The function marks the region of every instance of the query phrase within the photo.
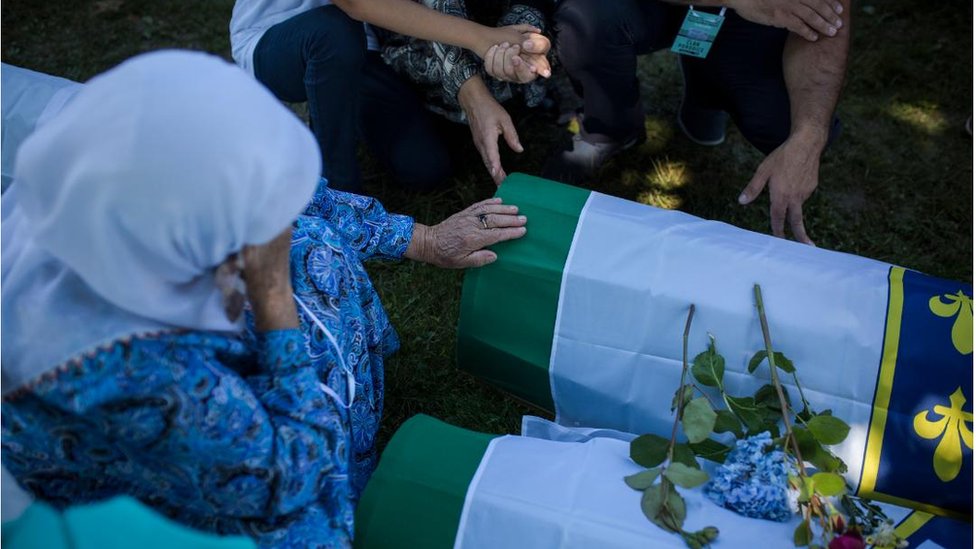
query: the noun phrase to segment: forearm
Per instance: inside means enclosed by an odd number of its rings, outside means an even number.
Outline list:
[[[410,0],[335,0],[334,4],[351,17],[389,30],[401,34],[429,41],[442,43],[467,49],[480,56],[491,46],[485,32],[486,27],[469,20],[439,12]]]
[[[407,216],[388,213],[379,201],[370,197],[330,189],[326,184],[321,184],[318,188],[303,216],[299,216],[295,223],[295,234],[300,237],[306,234],[315,238],[324,230],[322,223],[327,224],[330,231],[338,235],[344,244],[356,252],[360,260],[367,260],[376,257],[395,259],[402,257],[413,226],[413,220]]]
[[[793,33],[788,36],[783,55],[783,70],[791,107],[791,136],[809,138],[821,148],[826,145],[835,110],[844,81],[850,40],[850,0],[840,0],[844,7],[842,17],[843,23],[834,37],[821,36],[818,40],[811,42]]]

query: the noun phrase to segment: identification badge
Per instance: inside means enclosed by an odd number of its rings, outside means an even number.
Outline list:
[[[677,36],[670,50],[679,54],[702,58],[706,57],[724,21],[725,8],[722,8],[719,14],[714,14],[695,10],[690,5],[688,12],[680,28]]]

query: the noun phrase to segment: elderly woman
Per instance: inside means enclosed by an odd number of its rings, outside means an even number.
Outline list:
[[[56,117],[32,134],[19,150],[15,183],[2,202],[3,464],[33,496],[60,506],[129,494],[182,522],[212,532],[249,535],[266,547],[342,547],[351,542],[353,507],[375,461],[373,444],[383,404],[383,360],[399,343],[361,262],[371,258],[408,258],[446,267],[479,266],[495,258],[484,246],[523,235],[525,221],[514,208],[493,200],[483,201],[430,228],[386,211],[374,200],[333,191],[319,181],[319,157],[314,137],[271,94],[237,68],[204,54],[161,52],[138,57],[90,81]]]

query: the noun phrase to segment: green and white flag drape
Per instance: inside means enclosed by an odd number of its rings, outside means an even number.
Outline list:
[[[629,443],[601,432],[564,428],[530,417],[522,430],[537,435],[492,437],[451,426],[423,415],[409,419],[392,438],[357,508],[355,546],[359,548],[491,549],[514,547],[529,549],[562,549],[685,548],[682,539],[659,528],[643,517],[640,504],[641,493],[630,489],[622,479],[643,469],[629,459]],[[746,518],[711,503],[699,490],[681,490],[687,503],[686,530],[698,529],[708,525],[719,527],[720,535],[714,547],[790,546],[798,518],[785,523]],[[898,525],[898,533],[912,542],[912,547],[971,547],[973,535],[969,524],[885,504],[885,511]]]
[[[860,494],[931,512],[969,518],[972,513],[972,285],[941,280],[865,258],[825,250],[524,175],[514,173],[497,192],[530,219],[526,237],[497,245],[498,262],[466,274],[459,327],[459,366],[524,399],[555,412],[559,424],[668,436],[672,421],[670,404],[680,376],[682,332],[690,303],[697,305],[689,346],[693,355],[707,347],[711,335],[726,361],[726,391],[744,397],[769,381],[767,366],[748,374],[747,363],[764,346],[753,297],[753,284],[761,284],[774,347],[796,363],[806,396],[815,410],[830,409],[853,427],[845,443],[833,450],[849,465],[848,479]],[[794,403],[800,399],[786,378]]]

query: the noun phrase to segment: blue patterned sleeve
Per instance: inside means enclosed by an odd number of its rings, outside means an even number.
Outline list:
[[[344,473],[347,468],[348,436],[343,426],[347,412],[327,395],[316,369],[310,365],[304,337],[298,328],[257,334],[258,371],[243,378],[233,357],[254,356],[243,351],[243,343],[215,344],[210,334],[191,334],[117,344],[88,361],[79,371],[68,371],[33,390],[42,399],[99,426],[101,438],[150,469],[156,469],[157,486],[142,478],[136,467],[127,483],[138,495],[181,503],[177,513],[248,520],[262,520],[288,515],[312,505],[338,505],[342,497],[326,472]],[[80,428],[77,440],[87,440],[86,428]],[[203,502],[192,494],[206,494]]]
[[[373,198],[330,189],[326,180],[321,179],[315,194],[305,211],[305,215],[324,219],[343,240],[346,245],[356,250],[361,260],[376,258],[401,259],[406,251],[413,234],[414,220],[408,216],[388,213],[379,201]]]

